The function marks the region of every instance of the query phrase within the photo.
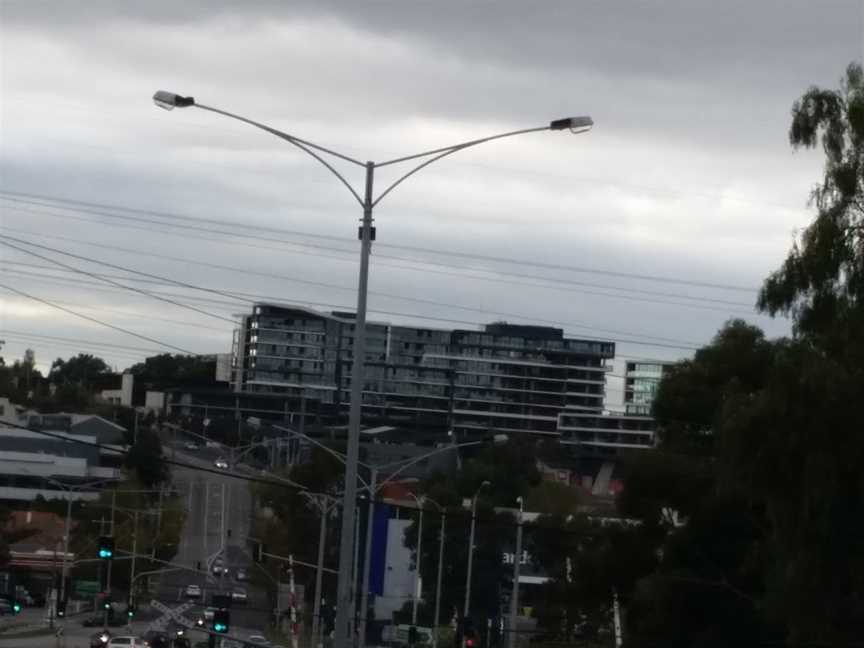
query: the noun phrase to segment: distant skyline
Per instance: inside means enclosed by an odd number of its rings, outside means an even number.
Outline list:
[[[323,310],[355,308],[358,206],[346,189],[304,153],[262,132],[199,110],[160,111],[150,100],[155,89],[176,91],[362,159],[383,159],[574,115],[591,114],[596,126],[590,134],[542,133],[491,144],[441,160],[409,179],[379,205],[370,281],[370,317],[383,321],[458,328],[497,320],[558,326],[570,334],[618,341],[617,375],[626,356],[677,360],[708,340],[729,317],[743,317],[776,336],[788,333],[788,322],[755,314],[751,306],[763,278],[781,263],[799,229],[809,222],[808,194],[821,175],[822,151],[791,151],[787,136],[791,104],[812,84],[836,88],[847,64],[864,56],[864,2],[857,0],[614,2],[398,2],[42,1],[0,2],[0,234],[54,249],[33,249],[45,259],[0,246],[1,284],[176,347],[202,353],[229,353],[233,317],[260,296]],[[43,370],[56,358],[89,351],[122,369],[159,347],[0,288],[0,338],[7,363],[34,347]],[[52,259],[194,306],[214,317],[72,274],[47,260]],[[210,294],[161,283],[59,254],[58,250],[212,289]],[[612,380],[609,401],[621,402],[621,382]],[[361,174],[340,166],[360,190]],[[380,182],[399,175],[381,170]]]

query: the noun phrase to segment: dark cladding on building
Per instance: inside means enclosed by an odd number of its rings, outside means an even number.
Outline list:
[[[437,434],[453,431],[459,439],[491,433],[520,433],[577,439],[578,433],[570,429],[573,414],[588,419],[610,419],[604,411],[606,377],[615,354],[614,342],[567,338],[561,329],[551,327],[492,323],[479,330],[421,328],[368,321],[363,398],[363,425],[394,425]],[[232,386],[236,393],[271,394],[302,402],[303,411],[345,416],[349,404],[355,328],[353,313],[323,313],[301,307],[257,304],[235,332],[232,354]],[[654,436],[649,432],[625,440],[638,439],[643,446],[650,446]],[[612,445],[592,444],[604,453]],[[605,421],[599,421],[598,433],[608,429]],[[584,436],[589,445],[596,437]]]

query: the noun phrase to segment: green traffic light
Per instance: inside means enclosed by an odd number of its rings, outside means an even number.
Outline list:
[[[214,631],[222,633],[226,632],[227,628],[224,624],[220,623],[216,623],[215,625],[214,623]]]
[[[14,614],[18,614],[22,611],[22,607],[20,603],[16,601],[16,602],[13,603],[12,608]]]

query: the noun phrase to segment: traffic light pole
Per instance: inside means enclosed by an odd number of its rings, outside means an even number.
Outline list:
[[[134,511],[133,535],[132,554],[131,564],[130,583],[129,598],[127,604],[127,626],[131,628],[132,616],[128,613],[135,608],[135,593],[134,588],[137,551],[138,523],[138,510]]]
[[[111,582],[113,555],[112,555],[107,564],[106,586],[105,590],[106,596],[106,600],[110,603],[105,607],[104,614],[104,626],[107,627],[109,618],[110,606]],[[116,496],[116,490],[112,490],[110,526],[110,535],[113,539],[115,536],[115,518]]]

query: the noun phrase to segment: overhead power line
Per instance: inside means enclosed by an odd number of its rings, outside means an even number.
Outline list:
[[[73,272],[85,275],[130,291],[138,293],[176,306],[194,311],[207,316],[229,322],[234,324],[234,320],[173,300],[133,286],[126,285],[109,278],[69,265],[19,246],[13,244],[8,241],[11,240],[38,248],[47,249],[53,252],[87,261],[85,257],[61,251],[11,237],[4,237],[0,234],[0,244],[59,266]],[[121,268],[104,262],[90,261],[111,267]],[[172,284],[185,285],[181,282],[173,281]],[[137,274],[146,274],[137,271],[133,271]]]
[[[547,319],[534,317],[530,318],[520,314],[473,307],[468,307],[430,300],[422,300],[418,299],[417,302],[438,307],[450,308],[494,316],[527,319],[540,323],[599,331],[614,335],[641,335],[645,337],[670,342],[679,342],[677,339],[605,328],[578,322],[566,322],[559,320]],[[183,282],[179,282],[147,273],[140,273],[136,270],[102,262],[90,257],[72,254],[61,250],[10,237],[13,240],[57,253],[94,263],[114,268],[122,268],[124,272],[143,275],[147,277],[158,278],[158,281],[147,282],[162,285],[169,283],[192,289],[211,291],[211,289]],[[218,291],[219,295],[234,297],[241,295],[257,299],[278,299],[262,295],[229,291]],[[102,279],[110,282],[108,278],[113,276],[97,273],[85,273],[92,277]],[[158,294],[151,291],[143,291],[147,296],[154,296]],[[327,285],[319,282],[308,282],[318,287]],[[133,277],[113,277],[136,281]],[[9,245],[1,240],[5,237],[0,234],[0,244]],[[178,301],[164,300],[179,306]],[[205,314],[211,315],[199,309],[192,309]],[[47,259],[41,255],[33,254],[39,258]],[[220,316],[214,316],[220,319],[227,319]],[[282,302],[286,298],[277,298]],[[48,260],[62,266],[56,261]],[[70,271],[78,272],[76,268]],[[21,251],[28,251],[15,247]],[[232,325],[236,321],[231,319]]]
[[[629,294],[621,294],[519,281],[499,280],[489,277],[468,277],[481,280],[535,288],[542,288],[609,298],[680,306],[690,308],[698,308],[728,312],[726,308],[705,307],[694,304],[636,297],[632,295],[645,295],[651,297],[662,297],[729,306],[747,310],[746,315],[752,315],[753,305],[748,303],[707,297],[583,282],[567,282],[567,285],[616,291]],[[105,250],[109,249],[137,255],[224,270],[247,275],[271,278],[309,285],[313,285],[351,292],[356,291],[356,287],[340,285],[308,280],[272,272],[267,272],[187,258],[183,258],[114,245],[8,227],[0,226],[0,230],[44,238],[69,242]],[[418,303],[428,303],[431,301],[419,298],[376,291],[369,291],[371,295]],[[452,272],[443,272],[393,264],[383,264],[386,266],[465,278],[463,274]],[[468,308],[450,304],[454,308]],[[87,219],[87,222],[98,222]],[[152,231],[145,228],[139,228],[148,231]]]
[[[272,243],[273,237],[261,237],[248,234],[177,224],[177,220],[207,224],[217,224],[229,227],[241,227],[245,230],[254,229],[309,238],[354,243],[353,239],[242,223],[236,223],[136,208],[72,200],[40,194],[6,191],[0,191],[4,200],[66,209],[108,217],[155,223],[166,226],[261,240]],[[387,247],[417,252],[511,265],[528,266],[557,271],[564,271],[582,274],[595,274],[613,277],[752,293],[756,292],[756,288],[738,285],[690,280],[672,277],[563,264],[555,264],[531,260],[404,245],[378,243],[377,247]],[[150,216],[167,220],[152,221],[126,215],[107,212],[98,210],[117,210]],[[354,251],[308,243],[303,246],[344,253]],[[378,257],[414,262],[418,259],[379,254]],[[280,242],[290,245],[298,245],[294,242],[282,240]],[[81,207],[63,207],[64,204]],[[510,273],[496,271],[503,275]],[[435,265],[447,265],[429,262]]]
[[[0,244],[10,245],[2,239],[7,239],[96,264],[103,265],[132,274],[138,274],[148,278],[194,290],[211,293],[226,297],[244,299],[253,303],[257,301],[285,302],[284,298],[233,291],[218,290],[172,279],[167,277],[139,271],[115,264],[100,261],[93,258],[75,254],[12,237],[0,236]],[[435,316],[411,314],[372,308],[375,313],[404,317],[419,317],[427,320],[466,324],[474,326],[484,324],[480,322]],[[480,309],[469,309],[474,311],[496,316],[514,317],[534,321],[539,321],[577,328],[599,329],[580,324],[574,324],[552,320],[541,320],[511,313],[504,313]],[[295,300],[303,303],[341,310],[351,310],[348,306],[304,300]],[[691,350],[698,347],[694,342],[686,346],[674,344],[651,344],[655,346],[686,349]],[[158,294],[151,291],[137,291],[149,296]],[[611,331],[615,334],[640,335],[619,331]],[[234,324],[235,320],[217,316]],[[452,305],[441,303],[434,305],[447,307]],[[99,274],[86,273],[99,279]],[[116,285],[121,288],[126,286],[112,281]],[[180,303],[173,300],[163,300],[176,304]],[[635,341],[621,339],[626,342],[640,343]],[[667,341],[676,342],[673,340],[666,338]],[[33,253],[41,258],[46,257]]]
[[[200,355],[193,351],[167,343],[103,321],[83,314],[10,286],[0,283],[0,287],[24,297],[80,318],[134,337],[156,344],[163,347],[173,349],[182,353],[190,355]]]

